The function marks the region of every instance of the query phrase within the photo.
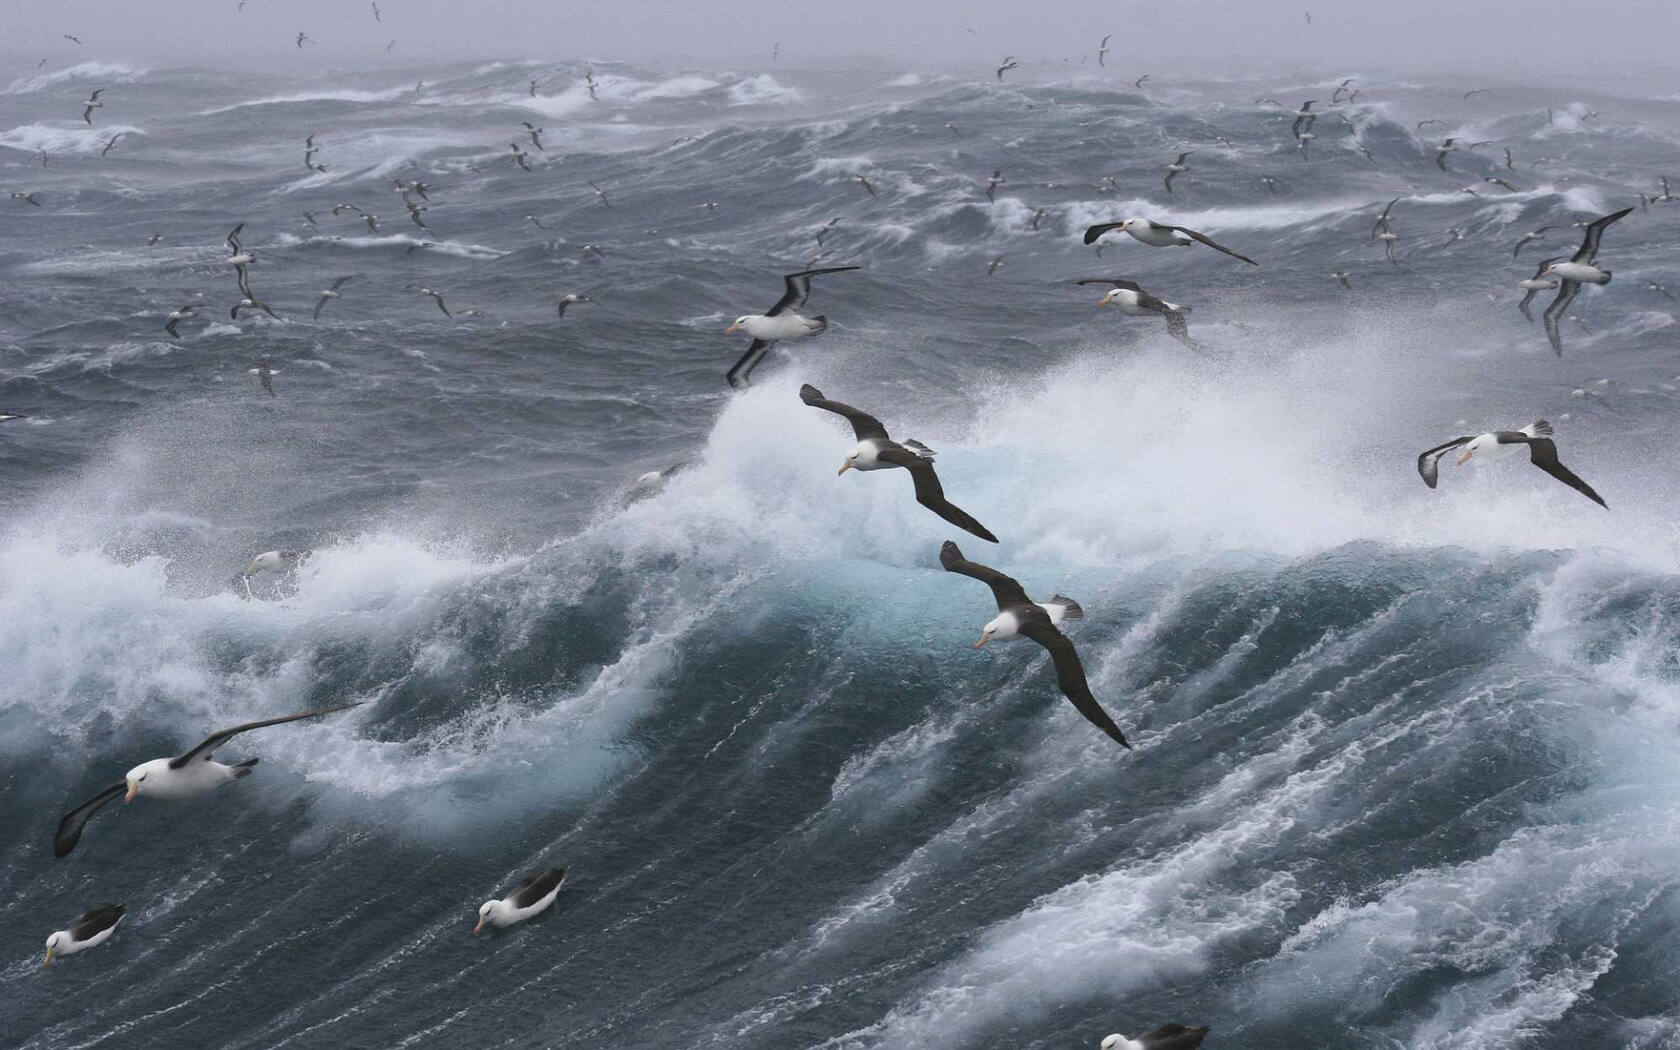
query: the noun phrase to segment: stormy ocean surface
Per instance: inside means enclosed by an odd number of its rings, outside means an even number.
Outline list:
[[[0,1045],[33,1048],[824,1048],[1092,1047],[1167,1021],[1212,1025],[1208,1047],[1669,1048],[1680,1044],[1680,204],[1637,206],[1680,172],[1680,95],[1337,74],[1183,82],[1024,68],[1003,81],[896,70],[672,71],[601,62],[396,67],[307,77],[90,63],[40,71],[16,62],[0,88]],[[970,651],[991,597],[938,568],[947,537],[1033,594],[1075,596],[1087,617],[1071,628],[1097,695],[1137,745],[1122,753],[1059,696],[1046,656],[1028,643]],[[142,762],[254,717],[363,700],[356,711],[238,738],[220,757],[261,756],[256,775],[199,801],[111,805],[54,861],[58,815]],[[897,473],[834,476],[853,438],[837,418],[801,405],[802,381],[935,448],[952,500],[1002,538],[963,537],[914,502]],[[818,264],[864,267],[817,280],[810,307],[833,326],[816,340],[785,344],[732,394],[723,375],[746,341],[722,332],[816,255],[815,230],[837,217]],[[1608,512],[1516,460],[1419,483],[1416,453],[1460,433],[1554,423],[1563,460],[1606,497]],[[1571,223],[1634,204],[1604,238],[1605,288],[1586,288],[1555,357],[1514,284],[1580,241]],[[570,865],[558,906],[539,920],[475,939],[475,909],[524,873]],[[1191,305],[1200,352],[1171,341],[1157,318],[1124,318],[1076,278],[1125,276]],[[1201,249],[1155,251],[1124,236],[1080,240],[1086,224],[1139,213],[1204,231],[1262,266]],[[108,945],[41,967],[42,942],[87,907],[130,909]],[[1304,160],[1287,112],[1349,75],[1364,93],[1319,120]],[[247,600],[228,584],[253,553],[289,546],[311,553]],[[252,287],[284,320],[226,311],[238,299],[223,237],[242,221]],[[686,462],[663,494],[629,504],[637,475]],[[408,220],[392,180],[424,180],[425,230]],[[1369,238],[1392,197],[1398,264]],[[206,308],[172,340],[167,313],[202,291]],[[272,400],[245,373],[263,357],[279,370]],[[351,274],[342,298],[310,320],[320,288]],[[1162,168],[1195,149],[1170,198]],[[100,87],[105,106],[85,125],[80,101]]]

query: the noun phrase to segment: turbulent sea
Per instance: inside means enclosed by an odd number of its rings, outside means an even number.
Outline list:
[[[1345,77],[1182,83],[1080,67],[970,76],[858,71],[682,72],[598,62],[593,102],[577,65],[503,62],[292,78],[98,63],[41,72],[18,62],[0,83],[0,178],[41,206],[0,197],[0,409],[29,416],[0,426],[0,1035],[5,1047],[1070,1048],[1170,1021],[1213,1026],[1207,1047],[1603,1048],[1680,1046],[1680,506],[1676,305],[1647,282],[1679,286],[1680,204],[1636,205],[1680,166],[1680,99],[1671,94],[1439,83],[1361,73],[1359,99],[1321,118],[1303,161],[1287,111]],[[1064,702],[1036,645],[968,648],[995,610],[983,586],[939,570],[942,539],[1086,610],[1071,630],[1098,696],[1138,746],[1122,753]],[[64,861],[50,851],[57,817],[144,759],[181,752],[216,726],[354,700],[356,711],[238,738],[220,756],[262,758],[255,775],[206,799],[109,806]],[[806,381],[934,447],[948,495],[1002,537],[998,547],[961,535],[915,503],[902,473],[834,476],[852,435],[795,396]],[[1558,358],[1515,303],[1540,257],[1573,251],[1577,221],[1635,204],[1603,240],[1614,283],[1581,294]],[[1419,482],[1414,456],[1443,439],[1547,417],[1565,462],[1606,497],[1606,512],[1517,459]],[[811,306],[832,329],[771,353],[744,394],[723,382],[744,341],[723,328],[770,305],[833,218],[819,264],[864,268],[816,280]],[[471,936],[477,905],[548,865],[572,870],[554,911],[493,936]],[[1113,237],[1085,247],[1084,226],[1130,213],[1194,226],[1264,265]],[[1151,319],[1095,308],[1104,275],[1193,306],[1191,351]],[[42,969],[44,937],[105,901],[130,909],[111,943]],[[241,314],[223,237],[243,221],[253,288],[284,320]],[[311,552],[296,574],[229,587],[251,555],[282,546]],[[1396,196],[1397,265],[1369,237],[1378,211]],[[393,179],[427,183],[426,231],[405,216]],[[626,503],[635,476],[687,462],[658,497]],[[207,306],[171,340],[162,322],[196,290]],[[272,399],[245,372],[263,357],[279,370]],[[1191,147],[1190,171],[1162,189],[1163,165]],[[378,231],[330,209],[342,201],[379,214]],[[319,288],[356,276],[313,322]],[[440,289],[455,320],[406,285]],[[1519,235],[1554,227],[1512,260]],[[567,291],[596,301],[554,314]]]

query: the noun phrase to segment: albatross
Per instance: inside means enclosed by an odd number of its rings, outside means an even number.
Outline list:
[[[213,752],[235,736],[252,730],[326,715],[358,706],[360,702],[312,710],[245,723],[215,732],[190,750],[173,758],[158,758],[133,767],[122,781],[108,787],[63,816],[54,837],[54,855],[59,858],[65,857],[76,847],[86,822],[105,804],[121,795],[127,804],[138,796],[170,800],[184,799],[208,793],[223,784],[241,779],[251,773],[259,759],[253,758],[231,765],[214,761]]]
[[[1463,452],[1456,461],[1460,466],[1478,456],[1484,461],[1503,459],[1527,445],[1532,464],[1607,509],[1607,505],[1591,486],[1561,463],[1552,437],[1553,429],[1549,421],[1539,420],[1518,430],[1490,432],[1475,436],[1460,436],[1421,453],[1417,461],[1418,472],[1427,486],[1433,489],[1437,486],[1439,459],[1449,452],[1462,448]]]
[[[90,97],[84,104],[84,119],[88,125],[92,125],[91,117],[94,110],[103,107],[104,103],[99,100],[99,95],[106,89],[96,89],[91,93]]]
[[[869,471],[900,467],[908,470],[913,479],[916,501],[948,522],[979,538],[996,543],[996,537],[973,517],[947,500],[933,466],[934,451],[916,440],[894,441],[877,418],[852,406],[825,398],[821,391],[809,384],[803,384],[799,391],[800,398],[806,405],[840,415],[851,424],[858,442],[846,457],[838,473],[842,475],[849,470]]]
[[[1185,162],[1187,157],[1193,154],[1194,150],[1179,153],[1176,160],[1166,167],[1163,181],[1167,192],[1172,195],[1172,180],[1176,175],[1190,170]]]
[[[1109,1035],[1101,1041],[1099,1050],[1195,1050],[1203,1041],[1210,1029],[1206,1026],[1192,1028],[1179,1024],[1166,1024],[1132,1038],[1117,1033]]]
[[[726,330],[726,334],[744,330],[753,339],[747,350],[728,372],[726,377],[733,388],[747,387],[752,372],[776,342],[783,339],[815,336],[826,330],[828,322],[824,314],[808,318],[796,312],[810,295],[810,278],[823,274],[854,271],[861,267],[850,265],[837,267],[810,269],[784,275],[785,291],[775,304],[763,314],[739,316]]]
[[[1526,293],[1517,305],[1524,318],[1532,322],[1533,318],[1530,309],[1530,304],[1539,291],[1559,288],[1560,281],[1556,279],[1548,279],[1548,268],[1562,257],[1554,257],[1541,260],[1537,269],[1533,276],[1518,283],[1518,287],[1525,289]]]
[[[500,929],[527,920],[552,907],[564,883],[568,868],[558,867],[525,877],[517,885],[513,891],[503,898],[488,900],[478,910],[479,920],[473,931],[476,936],[488,924]]]
[[[1153,222],[1147,218],[1133,217],[1114,222],[1091,225],[1084,233],[1083,242],[1087,245],[1093,244],[1104,234],[1113,230],[1123,230],[1137,240],[1153,247],[1188,246],[1195,242],[1200,242],[1218,251],[1250,264],[1258,266],[1257,262],[1217,243],[1203,234],[1185,227]]]
[[[50,935],[46,942],[46,953],[43,966],[50,964],[54,958],[75,954],[102,944],[113,935],[118,924],[127,912],[123,905],[103,905],[88,910],[68,929],[56,931]]]
[[[941,547],[940,560],[944,570],[980,580],[990,586],[1000,613],[983,627],[981,637],[973,646],[976,650],[989,642],[1026,637],[1046,648],[1051,654],[1061,691],[1084,717],[1123,747],[1131,749],[1120,728],[1098,703],[1089,688],[1083,668],[1073,644],[1058,628],[1066,620],[1082,618],[1083,612],[1077,602],[1058,594],[1043,603],[1033,603],[1016,580],[994,569],[966,560],[954,542],[946,541]]]
[[[1189,336],[1185,315],[1191,310],[1189,306],[1171,303],[1153,296],[1132,280],[1121,278],[1089,278],[1077,280],[1078,285],[1096,284],[1111,285],[1112,289],[1099,300],[1098,306],[1113,305],[1129,316],[1142,316],[1148,314],[1159,314],[1165,321],[1169,335],[1192,348],[1200,348]]]
[[[1561,357],[1563,348],[1557,320],[1563,317],[1584,283],[1606,285],[1611,282],[1612,272],[1608,269],[1597,266],[1595,262],[1603,232],[1606,228],[1632,211],[1632,206],[1594,220],[1586,225],[1582,244],[1568,261],[1552,263],[1536,276],[1553,276],[1560,279],[1561,286],[1555,299],[1543,314],[1543,322],[1547,335],[1556,354]]]
[[[313,318],[318,320],[325,305],[330,301],[342,298],[342,294],[339,290],[344,284],[354,279],[354,275],[337,277],[328,289],[324,289],[320,294],[320,298],[313,309]]]

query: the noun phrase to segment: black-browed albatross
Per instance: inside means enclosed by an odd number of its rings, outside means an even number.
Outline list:
[[[1129,316],[1142,316],[1148,314],[1159,314],[1165,321],[1169,335],[1192,348],[1200,348],[1189,336],[1185,315],[1191,310],[1189,306],[1171,303],[1153,296],[1132,280],[1123,278],[1089,278],[1077,280],[1078,285],[1099,284],[1112,286],[1111,290],[1103,296],[1098,305],[1113,305]]]
[[[330,714],[360,706],[357,702],[245,723],[215,732],[189,751],[173,758],[158,758],[133,767],[123,781],[110,786],[63,816],[54,837],[54,855],[60,858],[68,855],[76,846],[86,822],[104,805],[121,795],[126,803],[140,796],[171,800],[194,797],[249,775],[258,761],[255,757],[230,766],[213,760],[213,752],[236,735],[257,729]]]
[[[1206,1025],[1192,1028],[1179,1024],[1165,1024],[1132,1038],[1116,1033],[1106,1037],[1100,1042],[1099,1050],[1197,1050],[1210,1030]]]
[[[1123,230],[1137,240],[1153,247],[1186,246],[1199,242],[1249,264],[1259,266],[1254,260],[1221,245],[1199,232],[1185,227],[1153,222],[1147,218],[1133,217],[1114,222],[1096,224],[1087,228],[1082,241],[1088,245],[1095,243],[1103,234],[1115,230]]]
[[[1561,357],[1563,348],[1558,326],[1558,320],[1564,316],[1583,283],[1606,285],[1612,281],[1612,272],[1595,264],[1602,234],[1607,227],[1630,213],[1634,208],[1629,207],[1594,220],[1586,225],[1582,243],[1569,261],[1553,263],[1536,276],[1556,276],[1561,283],[1557,296],[1543,314],[1543,322],[1547,335],[1556,354]]]
[[[488,924],[498,928],[503,928],[530,919],[553,905],[564,884],[567,867],[554,868],[526,877],[505,897],[484,902],[478,910],[479,920],[473,932],[476,936]]]
[[[804,304],[810,293],[810,279],[817,275],[858,270],[859,265],[804,270],[784,275],[785,292],[765,314],[739,316],[726,330],[726,334],[743,331],[753,338],[748,348],[726,375],[729,384],[737,389],[747,386],[752,372],[776,342],[783,339],[815,336],[826,330],[828,322],[824,314],[806,318],[795,311]]]
[[[1549,421],[1539,420],[1518,430],[1489,432],[1476,436],[1462,436],[1420,453],[1417,463],[1418,471],[1427,486],[1433,489],[1437,486],[1439,459],[1452,450],[1465,449],[1456,462],[1460,466],[1478,456],[1485,461],[1505,458],[1524,446],[1528,448],[1532,464],[1607,509],[1607,504],[1590,485],[1561,464],[1552,436],[1553,429]]]
[[[948,522],[982,539],[996,543],[996,537],[973,517],[947,500],[933,466],[935,452],[916,440],[893,441],[884,426],[876,417],[846,404],[826,399],[820,390],[809,384],[803,384],[798,395],[806,405],[840,415],[851,424],[858,443],[847,455],[838,473],[842,475],[849,470],[871,471],[899,467],[907,469],[913,478],[916,501]]]
[[[56,931],[50,935],[46,942],[46,953],[42,966],[50,964],[54,958],[75,954],[102,944],[113,935],[118,924],[127,912],[123,905],[102,905],[88,910],[68,929]]]
[[[941,547],[940,560],[944,570],[980,580],[990,586],[1000,613],[983,627],[981,638],[973,645],[976,650],[989,642],[1028,637],[1050,651],[1056,670],[1060,689],[1082,715],[1123,747],[1131,749],[1120,728],[1098,703],[1091,691],[1073,643],[1058,628],[1063,621],[1083,617],[1082,609],[1071,599],[1057,594],[1044,603],[1033,603],[1016,580],[994,569],[966,560],[954,542],[946,541]]]

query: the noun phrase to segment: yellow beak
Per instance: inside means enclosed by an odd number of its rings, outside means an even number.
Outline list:
[[[138,792],[138,783],[131,780],[128,784],[124,799],[125,804],[131,802]]]
[[[478,922],[473,931],[474,936],[479,935],[485,924],[485,919],[481,918]]]
[[[54,955],[54,949],[49,948],[46,953],[45,960],[44,958],[43,966],[50,964]]]
[[[983,634],[977,642],[971,647],[976,650],[977,650],[987,644],[990,639],[990,635]]]
[[[732,334],[738,331],[741,327],[737,324],[732,324],[724,331],[728,334]]]
[[[1472,458],[1473,452],[1467,451],[1456,460],[1457,465],[1462,465]]]
[[[842,475],[849,470],[852,469],[852,464],[850,460],[846,460],[842,465],[837,474],[837,476]]]

